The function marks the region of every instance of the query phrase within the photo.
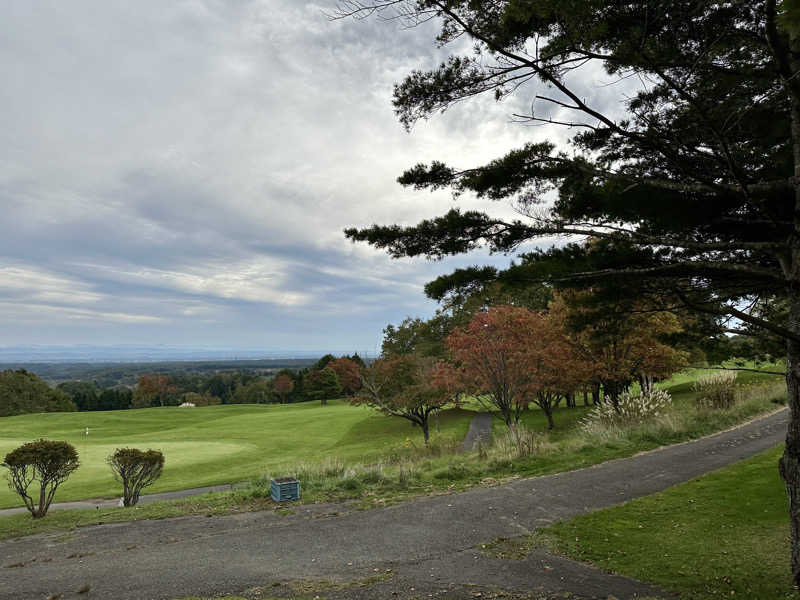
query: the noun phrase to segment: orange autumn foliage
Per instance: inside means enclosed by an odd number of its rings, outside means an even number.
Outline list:
[[[539,406],[547,416],[550,428],[554,427],[552,411],[564,397],[585,383],[591,370],[567,332],[562,321],[544,311],[533,311],[526,308],[510,306],[497,306],[475,315],[466,327],[455,330],[447,339],[448,348],[458,367],[458,377],[464,392],[473,394],[481,401],[500,411],[507,426],[519,423],[521,412],[532,403]]]

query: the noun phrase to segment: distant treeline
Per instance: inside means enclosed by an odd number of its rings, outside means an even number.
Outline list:
[[[261,364],[254,368],[208,372],[183,370],[178,373],[170,370],[175,363],[151,365],[160,367],[138,375],[134,385],[118,385],[103,387],[98,381],[75,380],[63,381],[53,388],[35,373],[22,369],[0,371],[0,416],[38,412],[118,410],[164,406],[176,406],[187,402],[197,406],[224,404],[284,403],[320,400],[323,404],[328,399],[354,394],[361,385],[360,370],[365,362],[355,353],[351,356],[335,357],[329,354],[316,361],[302,361],[310,364],[301,368],[266,368]],[[243,362],[253,363],[274,362],[279,361],[235,361],[240,367]]]
[[[311,367],[317,359],[300,358],[296,359],[280,359],[201,361],[190,362],[178,361],[139,363],[10,363],[0,364],[0,370],[16,370],[23,369],[40,377],[51,384],[57,384],[68,381],[92,381],[101,389],[122,385],[132,387],[136,386],[140,376],[156,373],[172,376],[234,372],[240,371],[253,374],[266,375],[274,374],[283,369],[297,370]]]

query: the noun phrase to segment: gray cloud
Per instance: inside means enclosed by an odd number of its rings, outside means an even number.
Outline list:
[[[421,260],[394,261],[370,248],[346,242],[343,227],[393,222],[408,223],[448,210],[454,203],[448,193],[417,193],[399,188],[394,178],[409,165],[437,158],[462,166],[480,164],[532,138],[566,139],[564,132],[514,125],[508,116],[528,102],[525,95],[505,105],[482,99],[461,105],[405,134],[391,111],[391,86],[413,68],[432,67],[447,52],[433,47],[434,26],[402,31],[397,24],[375,20],[330,22],[323,13],[333,2],[289,0],[189,1],[136,3],[102,0],[71,3],[11,1],[0,24],[0,70],[6,78],[0,96],[0,317],[3,344],[126,343],[375,351],[382,327],[409,314],[430,314],[435,306],[422,296],[423,283],[460,265],[489,260],[505,265],[506,257],[467,257],[432,264]],[[612,96],[587,78],[586,91],[605,103]],[[470,208],[481,204],[466,197],[458,202]],[[496,209],[511,215],[511,207],[496,205]]]

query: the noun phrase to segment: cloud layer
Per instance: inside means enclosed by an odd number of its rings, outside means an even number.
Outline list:
[[[151,2],[84,1],[78,2],[10,2],[0,26],[0,59],[6,80],[0,92],[0,313],[0,344],[145,344],[376,351],[382,327],[409,314],[430,314],[434,307],[422,294],[423,283],[457,266],[487,259],[471,257],[436,263],[414,260],[394,261],[368,247],[352,245],[342,237],[343,227],[393,222],[408,223],[446,211],[454,202],[447,193],[431,194],[402,190],[394,180],[406,166],[436,158],[463,166],[481,163],[529,139],[565,134],[511,124],[509,106],[485,101],[466,103],[406,134],[391,113],[391,86],[412,69],[433,66],[444,56],[434,45],[432,26],[402,31],[396,23],[377,21],[329,21],[323,12],[333,1],[267,0]]]

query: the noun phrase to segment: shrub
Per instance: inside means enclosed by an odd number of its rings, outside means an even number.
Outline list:
[[[123,503],[125,507],[133,506],[137,504],[142,489],[152,484],[162,473],[165,460],[162,452],[153,450],[144,451],[132,448],[119,448],[106,459],[114,474],[115,479],[123,484]]]
[[[7,454],[2,465],[8,469],[9,487],[21,497],[33,518],[41,518],[46,515],[57,489],[79,466],[78,453],[72,445],[64,441],[50,441],[42,439],[24,444]],[[27,492],[34,481],[39,481],[39,493],[38,506]]]
[[[620,396],[617,410],[611,402],[604,402],[588,413],[581,423],[582,428],[588,432],[594,432],[599,428],[611,426],[623,426],[639,424],[652,420],[662,415],[664,409],[670,405],[672,400],[670,394],[662,390],[654,390],[649,393],[636,396],[626,391]]]
[[[696,401],[698,408],[713,409],[721,409],[730,408],[735,403],[736,397],[736,390],[735,385],[736,377],[736,373],[731,371],[719,371],[721,372],[700,376],[696,381],[694,387],[696,394]]]

